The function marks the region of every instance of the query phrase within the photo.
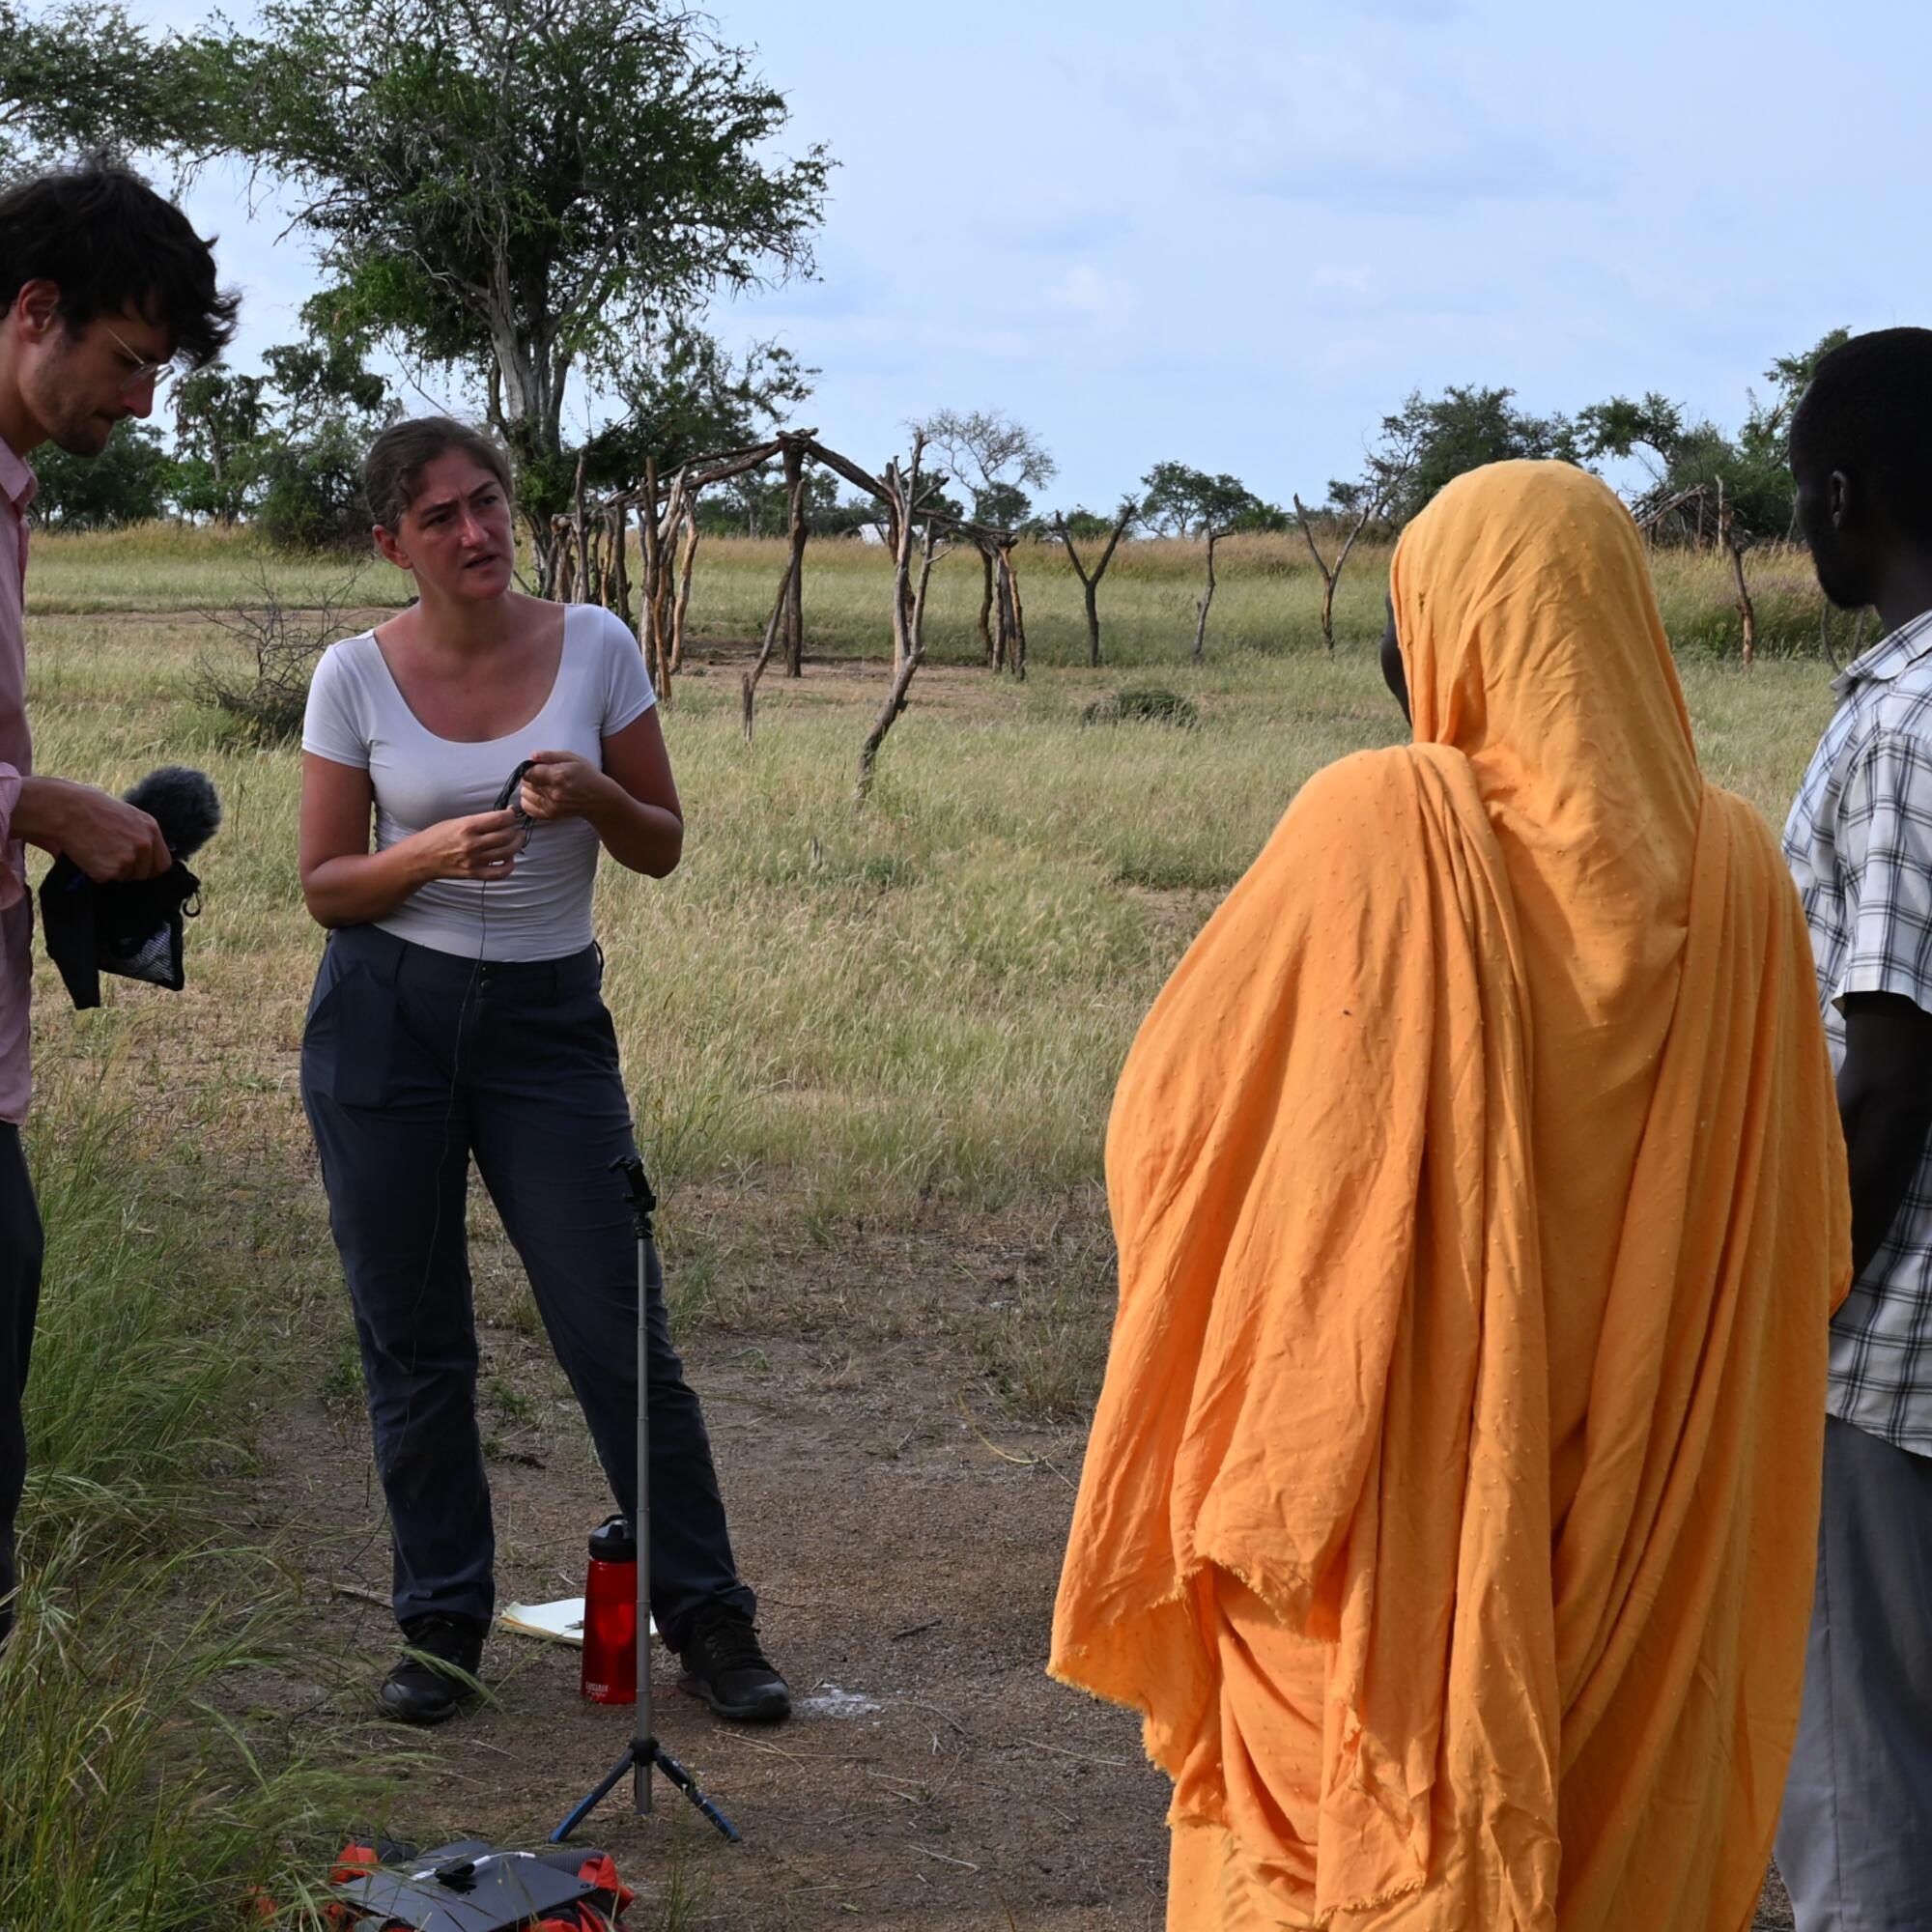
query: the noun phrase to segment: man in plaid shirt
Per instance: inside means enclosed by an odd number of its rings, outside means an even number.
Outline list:
[[[1877,607],[1889,633],[1835,683],[1841,702],[1814,756],[1786,827],[1785,849],[1806,910],[1847,1144],[1852,1190],[1855,1287],[1833,1324],[1819,1565],[1802,1719],[1776,1849],[1802,1932],[1896,1932],[1932,1925],[1932,330],[1900,327],[1856,338],[1822,358],[1792,424],[1792,459],[1801,523],[1827,597],[1841,608]]]

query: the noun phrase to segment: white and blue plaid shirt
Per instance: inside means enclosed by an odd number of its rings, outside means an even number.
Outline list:
[[[1932,611],[1895,630],[1854,663],[1833,686],[1841,701],[1811,761],[1784,832],[1784,854],[1799,886],[1810,930],[1820,998],[1834,1066],[1842,1065],[1846,1033],[1840,1003],[1848,993],[1898,993],[1932,1013]],[[1928,1148],[1884,1243],[1859,1279],[1833,1324],[1828,1408],[1832,1414],[1911,1452],[1932,1456],[1932,1146]]]

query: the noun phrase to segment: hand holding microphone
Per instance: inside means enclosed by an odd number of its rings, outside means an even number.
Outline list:
[[[151,812],[90,785],[54,778],[23,778],[11,822],[15,836],[69,860],[88,877],[99,883],[149,879],[165,873],[174,861],[162,830]]]
[[[43,940],[78,1009],[99,1005],[99,974],[105,972],[180,991],[184,984],[184,921],[199,910],[199,881],[183,862],[210,838],[222,821],[220,805],[209,776],[191,768],[171,765],[147,775],[119,802],[89,787],[55,781],[22,781],[29,825],[17,825],[21,835],[55,847],[60,854],[41,884],[40,900]]]

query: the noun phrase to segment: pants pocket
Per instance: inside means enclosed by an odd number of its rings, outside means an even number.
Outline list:
[[[341,966],[326,958],[304,1029],[301,1057],[303,1086],[345,1106],[380,1106],[387,1099],[396,1023],[395,993],[359,963]]]

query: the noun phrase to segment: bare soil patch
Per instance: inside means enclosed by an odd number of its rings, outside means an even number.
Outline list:
[[[1075,1214],[1005,1230],[938,1225],[909,1235],[846,1230],[832,1247],[773,1244],[760,1291],[734,1293],[730,1330],[710,1323],[685,1350],[691,1378],[704,1399],[742,1570],[761,1593],[761,1628],[800,1704],[793,1721],[773,1731],[732,1730],[674,1690],[675,1662],[658,1651],[661,1735],[739,1824],[746,1843],[729,1850],[660,1781],[657,1816],[638,1822],[616,1793],[579,1837],[610,1848],[641,1894],[640,1922],[738,1927],[894,1926],[1147,1927],[1161,1924],[1166,1782],[1145,1765],[1135,1720],[1050,1683],[1043,1674],[1050,1610],[1084,1440],[1078,1423],[1016,1421],[1001,1401],[996,1364],[1003,1308],[1025,1270],[1052,1270],[1092,1234]],[[304,1609],[292,1650],[309,1661],[251,1685],[256,1700],[313,1721],[360,1715],[397,1642],[386,1607],[387,1546],[362,1415],[338,1379],[293,1395],[274,1428],[265,1513],[303,1553]],[[497,1632],[485,1659],[491,1706],[420,1740],[423,1761],[395,1787],[387,1829],[426,1843],[463,1831],[532,1842],[620,1755],[631,1713],[582,1703],[575,1653]],[[609,1506],[582,1427],[540,1337],[526,1332],[512,1263],[486,1237],[476,1254],[485,1355],[479,1405],[493,1460],[502,1599],[555,1597],[582,1589],[583,1536]]]

